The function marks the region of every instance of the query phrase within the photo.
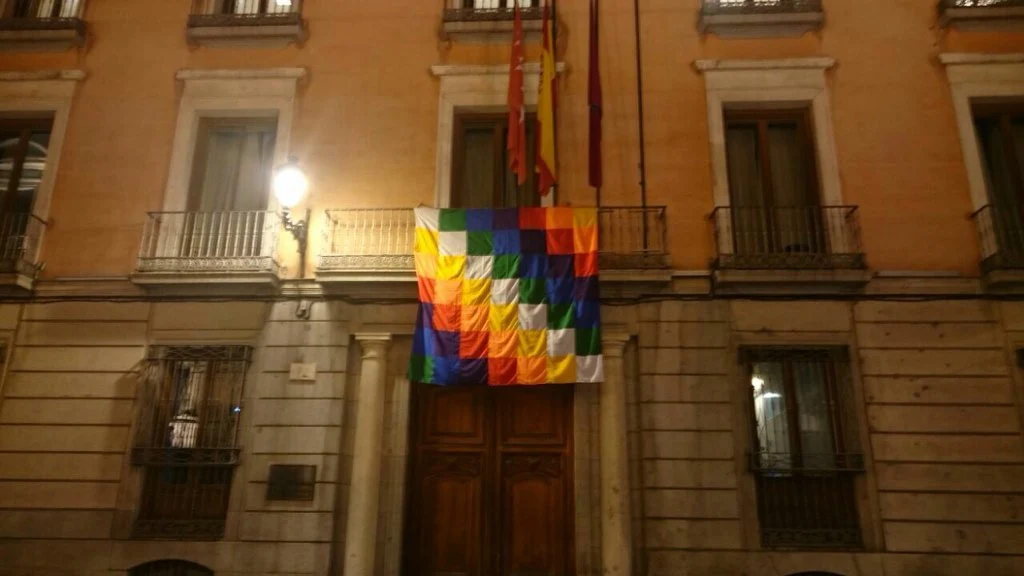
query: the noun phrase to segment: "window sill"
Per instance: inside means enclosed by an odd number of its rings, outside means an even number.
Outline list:
[[[712,273],[716,293],[727,294],[837,294],[858,292],[872,279],[872,272],[861,269],[801,270],[797,269],[777,270],[754,270],[719,268]]]
[[[713,34],[725,38],[760,38],[783,37],[799,37],[808,32],[816,31],[822,28],[824,21],[824,12],[804,12],[798,13],[764,14],[701,14],[698,28],[702,34]]]
[[[82,46],[85,40],[85,29],[81,28],[51,29],[0,29],[0,51],[19,52],[59,52]]]
[[[943,11],[939,20],[941,26],[967,31],[993,31],[1020,30],[1024,29],[1024,7],[985,7],[981,8],[948,8]]]
[[[188,27],[187,32],[187,38],[190,43],[195,45],[214,48],[279,48],[294,44],[301,44],[306,40],[307,35],[303,22],[299,21],[295,23],[272,25],[244,26],[208,26]]]
[[[153,270],[137,270],[131,277],[132,282],[150,292],[181,294],[263,294],[276,292],[281,284],[276,263],[271,262],[265,269],[256,269],[233,272],[221,270]]]
[[[482,21],[444,21],[442,27],[442,35],[444,39],[470,43],[506,43],[511,40],[513,25],[513,20],[486,20]],[[525,40],[534,41],[540,39],[542,20],[523,20],[523,28]]]

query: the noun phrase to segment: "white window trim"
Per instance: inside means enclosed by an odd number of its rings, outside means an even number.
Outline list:
[[[973,209],[977,210],[990,203],[983,160],[975,128],[972,104],[979,99],[1015,97],[1024,97],[1024,53],[1000,54],[982,54],[944,53],[938,58],[945,67],[952,94],[964,162],[968,178]]]
[[[288,160],[297,82],[307,74],[305,68],[274,68],[245,70],[180,70],[176,76],[184,85],[177,118],[170,168],[162,211],[184,211],[187,205],[196,143],[201,119],[209,117],[224,118],[277,118],[277,129],[273,158],[274,166],[282,165]],[[268,199],[268,211],[278,211],[278,204],[272,193]]]
[[[507,65],[436,65],[431,67],[431,73],[440,79],[440,87],[435,192],[434,207],[445,208],[450,207],[455,116],[457,112],[471,112],[490,113],[507,111],[509,69]],[[529,110],[536,110],[540,80],[540,64],[535,62],[526,64],[524,68],[525,102]],[[554,193],[541,197],[541,206],[551,206],[554,202]],[[558,74],[565,70],[564,63],[557,63],[556,68]]]
[[[32,213],[43,221],[48,221],[52,199],[73,99],[78,83],[86,77],[82,70],[59,70],[40,72],[0,72],[0,113],[39,113],[53,116],[47,159],[40,185],[33,203]],[[45,228],[40,235],[45,234]]]
[[[833,127],[829,90],[825,73],[836,64],[834,59],[825,57],[816,58],[748,60],[697,60],[694,67],[705,76],[715,206],[730,206],[730,201],[725,134],[724,111],[731,106],[780,108],[810,105],[814,132],[821,201],[823,205],[842,205],[842,197]]]

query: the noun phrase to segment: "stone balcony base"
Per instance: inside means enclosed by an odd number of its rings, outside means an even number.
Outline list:
[[[721,294],[836,294],[860,292],[872,278],[872,272],[860,269],[819,270],[779,269],[754,270],[742,269],[719,269],[713,271],[714,292]]]
[[[799,37],[808,32],[819,30],[824,24],[824,14],[820,12],[803,12],[799,13],[757,14],[707,14],[701,15],[699,26],[700,33],[713,34],[726,38]]]
[[[946,8],[942,13],[939,20],[942,26],[971,31],[1001,31],[1012,30],[1019,31],[1024,30],[1024,6],[1009,7],[957,8]]]
[[[19,52],[59,52],[82,46],[85,40],[84,27],[80,29],[73,28],[61,29],[38,29],[6,30],[0,29],[0,51]]]

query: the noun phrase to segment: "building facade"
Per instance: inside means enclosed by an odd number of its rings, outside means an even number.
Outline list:
[[[1024,5],[1012,0],[600,0],[600,69],[603,81],[603,188],[588,187],[588,1],[562,0],[556,6],[559,185],[542,201],[532,180],[517,188],[504,169],[511,14],[504,0],[0,0],[0,344],[0,574],[11,575],[672,575],[1008,576],[1024,572]],[[412,254],[413,208],[538,205],[599,206],[602,330],[606,383],[504,390],[438,389],[405,378],[417,310]],[[309,194],[289,212],[270,191],[271,175],[292,157],[310,178]],[[536,107],[541,11],[535,2],[525,9],[527,105]]]

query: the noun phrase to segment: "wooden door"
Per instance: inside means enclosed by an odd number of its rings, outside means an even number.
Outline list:
[[[414,389],[414,413],[411,431],[412,454],[404,568],[406,575],[447,576],[573,576],[574,570],[572,507],[572,386],[489,388],[450,388],[416,385]]]

